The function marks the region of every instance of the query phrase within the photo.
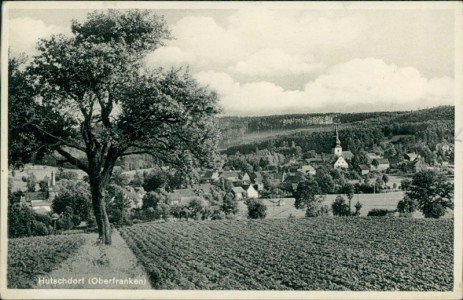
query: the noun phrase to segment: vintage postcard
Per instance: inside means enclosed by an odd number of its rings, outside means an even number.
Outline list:
[[[5,299],[462,299],[462,54],[463,4],[459,2],[197,2],[13,1],[2,4],[1,213],[0,298]]]

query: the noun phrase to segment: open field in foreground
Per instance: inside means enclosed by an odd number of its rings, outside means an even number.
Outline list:
[[[12,239],[8,241],[8,261],[7,282],[8,288],[32,288],[37,282],[37,277],[46,275],[54,269],[61,263],[77,252],[80,247],[84,244],[85,240],[84,235],[59,235],[55,236],[48,236]]]
[[[214,289],[259,290],[375,290],[380,291],[397,290],[444,291],[453,289],[453,220],[408,219],[402,218],[332,218],[254,220],[242,221],[233,220],[198,222],[146,223],[123,228],[120,233],[148,273],[153,287],[159,289]]]

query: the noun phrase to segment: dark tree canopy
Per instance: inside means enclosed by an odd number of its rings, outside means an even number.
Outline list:
[[[433,171],[427,171],[421,171],[415,174],[411,184],[406,193],[404,200],[411,201],[418,201],[418,207],[426,218],[438,218],[444,215],[447,208],[454,209],[454,184],[445,180],[447,179]]]
[[[92,194],[93,206],[100,235],[106,242],[110,243],[109,224],[103,199],[105,191],[117,159],[134,154],[151,154],[159,164],[175,166],[179,170],[190,173],[195,167],[213,162],[217,143],[218,131],[215,116],[219,111],[216,94],[197,84],[186,71],[148,68],[144,65],[144,57],[159,47],[170,35],[164,20],[148,11],[133,10],[126,12],[111,10],[89,14],[84,24],[73,20],[71,36],[56,35],[40,41],[38,45],[39,54],[34,57],[24,73],[11,72],[10,76],[17,76],[27,81],[27,98],[23,93],[21,80],[13,81],[17,86],[10,87],[10,125],[11,141],[25,144],[21,159],[39,151],[55,151],[61,155],[63,162],[71,163],[87,173]]]

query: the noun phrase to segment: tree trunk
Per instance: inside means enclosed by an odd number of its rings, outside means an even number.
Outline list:
[[[107,245],[111,245],[111,229],[108,216],[106,210],[106,206],[104,196],[104,187],[101,181],[97,178],[90,179],[92,199],[93,210],[96,221],[98,228],[99,238],[101,242]],[[90,175],[89,177],[94,177]]]

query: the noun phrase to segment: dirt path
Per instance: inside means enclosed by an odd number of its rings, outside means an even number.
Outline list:
[[[78,253],[64,262],[59,268],[44,276],[41,284],[40,278],[36,288],[63,289],[151,289],[148,276],[117,230],[113,230],[112,237],[112,245],[106,246],[97,244],[97,234],[88,234],[86,243],[79,249]],[[47,280],[56,280],[54,283]]]

